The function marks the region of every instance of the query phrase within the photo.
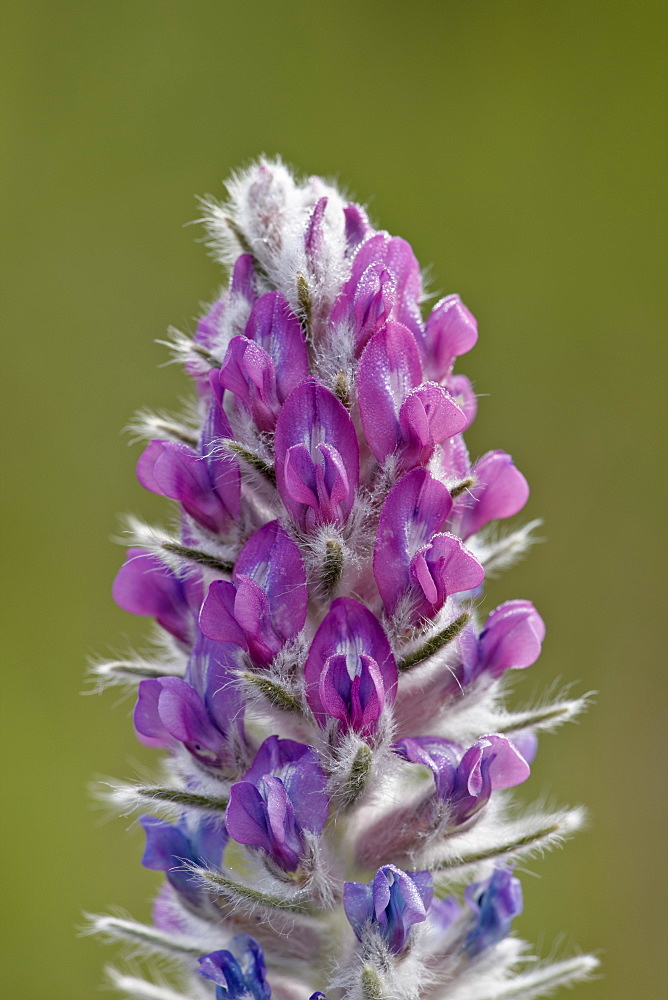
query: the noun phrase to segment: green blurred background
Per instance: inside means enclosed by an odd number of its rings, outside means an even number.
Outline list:
[[[76,935],[83,913],[120,905],[144,919],[157,879],[139,867],[142,840],[135,828],[92,807],[86,784],[96,775],[131,776],[153,759],[132,740],[128,700],[82,696],[85,657],[141,642],[145,626],[114,608],[108,591],[122,552],[111,543],[121,511],[162,519],[166,507],[133,481],[136,456],[120,431],[138,406],[171,407],[187,385],[156,342],[170,323],[188,329],[221,280],[195,229],[182,227],[196,215],[194,194],[222,194],[221,179],[258,153],[279,154],[302,171],[336,177],[370,208],[376,223],[410,240],[439,292],[459,291],[480,322],[479,347],[461,366],[485,395],[470,441],[474,454],[499,446],[512,453],[534,487],[527,516],[544,516],[547,543],[493,587],[492,598],[530,597],[549,624],[544,656],[517,687],[523,701],[560,678],[601,692],[585,723],[544,739],[529,790],[557,802],[589,804],[591,828],[560,852],[530,866],[520,930],[543,950],[600,949],[606,978],[578,990],[590,1000],[659,997],[665,984],[665,814],[665,673],[661,662],[665,625],[659,550],[666,481],[658,440],[664,393],[665,163],[665,5],[635,0],[561,0],[557,2],[205,2],[201,0],[5,0],[3,19],[4,376],[2,438],[5,458],[3,619],[3,920],[6,924],[3,977],[8,997],[74,1000],[95,996],[111,950]]]

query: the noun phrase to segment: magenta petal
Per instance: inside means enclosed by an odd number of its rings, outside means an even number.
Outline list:
[[[358,939],[362,942],[371,929],[382,936],[391,952],[398,955],[405,947],[414,924],[425,921],[433,896],[433,886],[430,872],[404,872],[393,865],[385,865],[379,869],[371,883],[344,882],[343,905],[345,913]]]
[[[223,531],[229,522],[229,514],[222,499],[213,488],[206,460],[184,444],[171,441],[151,441],[137,463],[137,475],[141,484],[151,491],[180,502],[185,512],[204,527],[215,533]]]
[[[296,504],[305,505],[317,512],[319,508],[316,475],[316,466],[306,445],[302,444],[296,444],[289,448],[286,454],[283,471],[283,479],[286,491],[291,501]]]
[[[482,668],[494,677],[499,677],[507,669],[522,669],[533,664],[540,654],[545,632],[544,622],[531,602],[522,600],[514,600],[503,603],[489,615],[479,639],[479,654]]]
[[[262,588],[250,577],[238,576],[237,581],[237,590],[234,607],[234,613],[237,621],[245,633],[251,659],[259,665],[265,666],[270,663],[282,647],[283,643],[273,630],[271,620],[271,611],[268,597]]]
[[[316,269],[323,249],[323,223],[328,201],[328,197],[324,196],[318,199],[313,208],[307,223],[304,235],[304,247],[306,259],[312,271]]]
[[[212,397],[202,429],[198,450],[199,456],[206,468],[213,493],[220,501],[225,513],[223,519],[226,526],[229,520],[237,520],[240,512],[241,478],[238,462],[222,445],[222,440],[233,436],[227,415],[222,406],[224,390],[219,381],[219,370],[210,371],[209,380],[212,392]]]
[[[391,704],[396,696],[397,668],[389,643],[380,623],[366,607],[352,598],[337,598],[331,605],[329,611],[318,628],[311,644],[304,671],[307,688],[307,700],[320,724],[325,725],[328,715],[320,694],[320,678],[329,657],[339,654],[352,658],[351,672],[356,672],[359,654],[365,654],[373,659],[377,665],[384,687],[386,704]]]
[[[468,451],[463,436],[458,434],[444,442],[441,447],[439,457],[439,476],[453,486],[471,477],[471,463]]]
[[[268,773],[280,779],[292,804],[297,825],[314,833],[321,833],[327,820],[330,800],[326,792],[327,779],[319,763],[318,755],[313,748],[295,741],[271,736],[263,742],[245,779],[259,787]]]
[[[355,249],[372,233],[372,229],[369,223],[367,215],[362,207],[354,203],[349,203],[344,209],[346,241],[350,249]]]
[[[280,777],[266,772],[258,776],[254,782],[245,780],[232,785],[226,816],[226,827],[237,842],[264,849],[284,870],[293,871],[298,867],[303,850],[302,829],[309,829],[316,833],[321,832],[327,817],[328,801],[325,791],[326,779],[321,769],[304,755],[301,760],[287,766],[285,774]]]
[[[239,646],[233,643],[219,642],[209,639],[199,630],[189,659],[184,678],[202,698],[210,718],[218,730],[225,735],[232,730],[243,731],[244,700],[236,674],[241,664],[243,653]]]
[[[242,336],[236,336],[230,342],[219,375],[221,385],[235,395],[240,402],[251,414],[258,429],[264,431],[272,431],[280,408],[277,392],[275,370],[272,360],[266,351],[252,341]]]
[[[265,773],[272,773],[284,779],[286,771],[290,765],[302,760],[317,757],[312,749],[306,745],[294,740],[280,738],[276,735],[272,735],[264,740],[257,752],[252,765],[243,778],[256,784]]]
[[[395,276],[397,288],[396,318],[410,330],[418,340],[422,339],[422,324],[419,305],[422,293],[422,289],[419,265],[409,244],[400,237],[391,237],[386,233],[377,233],[361,244],[353,260],[351,272],[351,278],[358,282],[364,272],[371,264],[382,263]]]
[[[456,775],[461,749],[458,745],[439,737],[400,738],[393,746],[394,752],[407,761],[428,767],[433,772],[437,793],[441,799],[448,799],[451,795],[455,786]]]
[[[331,655],[326,661],[320,677],[319,692],[320,700],[329,715],[349,724],[349,700],[351,681],[347,667],[347,658],[344,653]]]
[[[463,429],[465,431],[473,422],[477,414],[478,405],[477,396],[474,390],[471,381],[464,375],[458,374],[450,376],[447,382],[447,389],[464,414],[466,419],[466,423]]]
[[[335,327],[341,324],[347,324],[352,328],[355,339],[355,355],[359,356],[369,340],[381,327],[390,316],[395,306],[397,297],[397,279],[382,261],[375,261],[369,265],[359,278],[352,277],[344,286],[343,291],[334,304],[330,314],[330,324]]]
[[[538,736],[531,730],[521,730],[523,731],[513,733],[512,742],[518,752],[524,759],[528,765],[532,764],[536,756],[538,749]]]
[[[146,679],[141,681],[138,687],[138,696],[133,715],[134,726],[137,737],[144,745],[154,748],[170,748],[175,744],[175,740],[160,717],[159,708],[159,701],[162,690],[162,679]]]
[[[155,474],[155,467],[159,460],[163,455],[167,442],[160,440],[152,440],[145,448],[137,463],[136,470],[137,477],[141,485],[149,491],[159,495],[164,495],[161,480]]]
[[[450,595],[474,589],[480,585],[484,578],[484,569],[471,553],[465,548],[460,539],[449,533],[442,533],[434,536],[430,544],[418,551],[411,562],[410,575],[416,586],[417,592],[422,594],[422,598],[418,603],[417,614],[430,618],[434,616]]]
[[[233,269],[230,285],[230,292],[234,295],[238,295],[245,299],[250,303],[254,302],[256,298],[256,293],[255,289],[256,283],[255,261],[253,255],[246,253],[239,256],[236,260]]]
[[[476,320],[463,303],[458,295],[452,294],[439,301],[432,311],[426,323],[425,332],[425,345],[429,376],[439,381],[451,373],[456,358],[472,349],[476,342],[478,336]]]
[[[241,550],[235,564],[234,579],[241,575],[252,578],[266,593],[269,601],[272,626],[276,634],[286,641],[294,637],[304,627],[308,600],[305,569],[299,549],[277,521],[271,521],[253,534]]]
[[[361,357],[357,374],[357,392],[361,418],[365,434],[371,450],[378,461],[382,463],[401,445],[402,437],[399,422],[399,412],[409,391],[420,383],[422,375],[418,349],[414,338],[406,326],[390,321],[369,340]]]
[[[154,440],[150,442],[137,463],[137,476],[141,484],[151,491],[170,498],[191,504],[210,489],[210,485],[205,467],[193,450],[184,444],[178,442]]]
[[[373,566],[374,575],[387,613],[392,616],[400,599],[411,586],[410,567],[412,558],[421,547],[430,542],[433,536],[444,526],[452,507],[452,501],[448,489],[423,468],[416,468],[401,478],[389,493],[382,507],[374,551]]]
[[[319,692],[320,700],[329,716],[340,720],[346,729],[353,729],[365,738],[373,734],[384,707],[384,684],[377,664],[373,658],[365,654],[361,654],[356,658],[341,653],[328,657],[320,678]]]
[[[393,273],[387,269],[383,263],[378,262],[370,265],[362,275],[355,291],[352,303],[352,315],[355,329],[356,355],[359,356],[370,338],[390,316],[397,296],[397,281]]]
[[[289,769],[283,780],[293,806],[295,819],[299,827],[317,834],[322,833],[328,818],[329,808],[329,797],[327,793],[327,778],[320,766],[316,752],[311,748],[307,748],[307,752],[295,766]]]
[[[191,641],[193,629],[193,615],[187,600],[187,589],[179,578],[155,556],[142,548],[130,548],[128,552],[128,558],[117,574],[112,587],[113,600],[123,609],[134,614],[154,617],[160,626],[187,646]]]
[[[433,383],[425,383],[415,388],[409,393],[401,407],[399,415],[399,424],[402,441],[401,452],[402,466],[407,469],[427,463],[437,445],[465,429],[467,422],[467,417],[447,391]]]
[[[526,479],[513,463],[511,456],[504,452],[497,450],[485,454],[473,467],[477,482],[471,489],[470,494],[465,495],[457,509],[461,511],[461,537],[466,538],[475,533],[491,521],[512,516],[523,508],[529,496],[529,488]]]
[[[222,740],[222,735],[212,724],[206,711],[203,701],[190,685],[180,678],[168,677],[161,680],[162,688],[158,705],[160,717],[169,733],[176,739],[184,743],[198,743],[215,753],[219,750]]]
[[[266,806],[262,797],[255,785],[247,781],[234,783],[231,788],[225,823],[230,836],[239,843],[261,848],[271,854],[272,841],[268,829],[266,814]]]
[[[350,486],[345,466],[337,449],[326,443],[318,443],[317,448],[322,457],[322,462],[316,465],[316,484],[318,491],[318,498],[322,511],[328,510],[325,520],[335,520],[338,506],[345,502],[350,493]]]
[[[299,385],[286,400],[277,421],[274,441],[277,487],[282,500],[295,522],[304,530],[321,523],[344,523],[351,510],[359,480],[359,449],[354,425],[346,409],[330,391],[313,381],[307,380]]]
[[[423,591],[424,598],[430,607],[437,607],[437,603],[442,606],[446,598],[445,588],[439,589],[432,575],[430,565],[427,561],[427,556],[431,553],[432,546],[428,545],[419,550],[411,563],[410,571],[413,579]]]
[[[248,646],[245,632],[239,624],[234,614],[235,608],[236,588],[233,584],[225,581],[214,581],[210,586],[200,612],[199,623],[202,632],[210,639],[223,642],[231,642],[247,650]]]
[[[261,347],[271,359],[274,365],[278,398],[281,404],[298,384],[306,378],[309,372],[308,351],[300,321],[290,309],[287,301],[281,293],[274,291],[261,296],[255,304],[245,329],[245,336]]]
[[[530,776],[530,767],[513,743],[506,737],[496,734],[491,734],[479,738],[474,745],[466,751],[459,766],[460,774],[468,773],[467,785],[469,793],[473,795],[480,795],[483,784],[480,770],[483,761],[488,761],[487,770],[492,790],[514,787],[525,781]]]

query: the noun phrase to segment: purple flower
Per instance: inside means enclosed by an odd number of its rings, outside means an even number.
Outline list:
[[[207,954],[199,959],[200,967],[199,971],[202,976],[216,984],[216,1000],[270,1000],[271,990],[266,978],[266,967],[262,950],[253,938],[245,934],[234,936],[231,943],[231,950],[221,950]]]
[[[343,525],[350,514],[359,480],[359,448],[354,425],[346,409],[329,390],[309,379],[299,385],[286,400],[277,422],[274,441],[276,481],[280,497],[297,526],[305,532],[325,523]]]
[[[473,589],[481,583],[484,576],[483,568],[454,535],[439,532],[452,510],[452,501],[448,489],[424,469],[418,468],[405,475],[390,491],[381,511],[373,560],[374,575],[388,615],[394,614],[401,599],[410,596],[413,606],[413,621],[434,617],[449,595]]]
[[[133,614],[154,617],[158,624],[185,646],[190,646],[195,636],[195,616],[201,588],[191,577],[181,578],[171,570],[156,556],[141,548],[129,548],[125,562],[115,578],[112,589],[113,598],[120,607]]]
[[[483,669],[493,677],[497,678],[508,669],[523,669],[533,664],[540,654],[545,632],[544,622],[531,602],[524,600],[511,600],[497,607],[489,616],[479,638],[479,654]]]
[[[362,653],[352,660],[352,674],[351,670],[351,658],[343,653],[327,657],[320,679],[319,692],[320,700],[329,715],[343,723],[344,730],[354,730],[365,738],[370,738],[376,730],[385,704],[385,690],[382,676],[377,663],[372,657]]]
[[[358,939],[362,942],[365,931],[369,928],[380,934],[392,952],[398,954],[406,947],[412,926],[425,920],[433,895],[431,875],[428,871],[414,872],[405,872],[393,865],[385,865],[379,869],[371,883],[348,882],[344,883],[344,895],[343,902],[345,913]]]
[[[356,355],[360,354],[371,336],[379,330],[390,316],[395,308],[397,296],[397,279],[382,260],[372,261],[359,277],[355,274],[347,283],[334,305],[329,319],[333,327],[347,322],[355,332]]]
[[[191,656],[185,678],[170,676],[140,681],[134,713],[135,729],[139,740],[147,746],[171,749],[181,744],[201,763],[209,767],[219,768],[225,765],[228,755],[228,735],[232,726],[236,726],[242,731],[243,705],[234,675],[236,649],[230,644],[213,643],[200,634]]]
[[[178,441],[152,440],[137,463],[137,476],[142,485],[151,492],[179,501],[183,511],[202,527],[214,534],[224,534],[240,513],[240,475],[237,461],[221,449],[220,439],[233,436],[219,398],[213,397],[210,401],[207,418],[204,424],[197,451]]]
[[[256,292],[255,267],[254,258],[249,254],[242,254],[237,259],[234,265],[228,290],[215,302],[206,315],[199,320],[193,340],[194,350],[186,362],[185,367],[188,374],[192,375],[200,395],[206,398],[211,397],[210,368],[201,358],[200,351],[212,356],[217,356],[219,341],[225,343],[230,335],[230,331],[241,332],[238,328],[239,324],[243,325],[257,296]]]
[[[523,906],[521,884],[508,868],[496,868],[489,880],[469,885],[464,892],[464,899],[474,915],[474,922],[466,937],[465,949],[472,958],[500,941],[509,933],[514,917],[522,912]]]
[[[507,669],[523,669],[533,664],[539,656],[545,633],[545,624],[531,602],[523,600],[513,600],[504,603],[491,612],[481,633],[477,637],[473,628],[467,628],[458,639],[460,661],[453,669],[453,685],[459,690],[468,686],[481,677],[497,680]]]
[[[279,292],[269,292],[259,298],[253,308],[243,335],[234,337],[230,342],[220,370],[220,384],[234,394],[239,403],[251,413],[258,430],[273,431],[282,404],[295,387],[308,376],[309,370],[307,349],[300,322],[290,310],[286,299]]]
[[[272,735],[262,744],[253,764],[243,780],[232,785],[226,817],[227,830],[236,841],[262,850],[272,858],[277,865],[287,871],[295,871],[299,866],[305,850],[304,830],[320,835],[327,820],[329,801],[325,790],[327,782],[314,749],[291,740],[282,740]]]
[[[388,320],[369,340],[360,359],[357,376],[357,390],[362,424],[370,449],[379,463],[383,464],[390,455],[397,453],[401,469],[405,471],[428,462],[436,446],[461,431],[467,424],[466,416],[447,391],[434,383],[423,383],[419,349],[412,333],[400,323]]]
[[[165,872],[168,880],[175,890],[195,906],[202,899],[202,890],[196,876],[188,869],[188,865],[215,869],[219,868],[228,837],[224,824],[218,819],[201,819],[195,824],[189,824],[183,819],[174,825],[150,816],[141,816],[140,821],[146,835],[146,844],[141,864],[146,868]]]
[[[530,771],[529,765],[511,741],[506,737],[496,734],[481,737],[464,752],[460,746],[439,737],[403,738],[394,744],[395,752],[409,762],[423,764],[431,770],[434,776],[437,797],[448,806],[449,814],[448,826],[453,830],[465,823],[479,812],[489,800],[493,791],[516,786],[528,778]]]
[[[509,454],[496,450],[488,453],[476,462],[472,469],[476,482],[457,502],[453,514],[453,522],[456,526],[454,530],[464,539],[477,532],[491,521],[512,516],[520,511],[526,503],[529,495],[528,482],[515,466]]]
[[[201,959],[201,972],[218,1000],[270,1000],[269,975],[275,991],[292,999],[328,1000],[321,991],[327,975],[339,993],[379,997],[424,991],[439,997],[492,990],[495,983],[516,997],[587,976],[594,961],[578,958],[546,966],[516,963],[524,945],[495,948],[521,908],[521,887],[509,868],[493,867],[500,857],[517,862],[578,826],[578,812],[527,817],[505,812],[506,793],[529,777],[538,729],[576,715],[581,701],[510,713],[503,702],[506,671],[527,668],[539,655],[546,628],[532,603],[515,599],[495,608],[481,629],[475,606],[483,590],[484,566],[501,567],[508,552],[521,554],[530,531],[477,535],[491,523],[519,512],[529,496],[527,482],[504,451],[491,451],[472,463],[463,435],[477,415],[477,395],[457,360],[476,345],[477,322],[457,294],[439,300],[424,321],[421,270],[409,243],[382,231],[375,231],[363,209],[316,176],[298,180],[279,160],[263,160],[233,175],[226,202],[205,204],[212,246],[232,277],[197,329],[192,344],[176,344],[194,378],[197,404],[181,427],[178,420],[147,414],[137,423],[152,440],[137,464],[140,481],[151,491],[179,502],[182,546],[167,545],[182,572],[173,572],[147,550],[132,549],[114,584],[114,596],[127,611],[153,617],[173,638],[165,646],[163,668],[137,658],[100,664],[101,680],[128,683],[140,677],[134,719],[139,741],[170,753],[160,783],[139,790],[117,789],[114,798],[182,802],[184,812],[177,825],[144,816],[146,865],[168,876],[154,908],[154,930],[126,919],[100,918],[98,926],[184,958],[193,958],[188,941],[211,941],[218,948]],[[432,869],[440,887],[485,863],[487,880],[470,884],[463,896],[433,900]],[[162,991],[125,975],[117,983],[134,996]],[[257,924],[270,972],[258,943],[233,931]],[[357,939],[338,933],[345,913]],[[348,880],[373,870],[369,883]]]
[[[304,625],[307,607],[306,577],[303,562],[298,548],[277,521],[272,521],[257,531],[244,546],[236,561],[231,583],[216,580],[212,583],[201,609],[199,623],[203,633],[214,641],[234,643],[248,652],[252,660],[259,666],[267,666],[290,638],[294,638]]]
[[[395,319],[409,329],[419,341],[422,337],[422,324],[419,304],[422,292],[419,265],[409,244],[399,237],[391,237],[386,233],[377,233],[361,243],[353,259],[350,276],[332,310],[332,322],[339,322],[345,318],[352,324],[356,334],[356,342],[358,356],[373,331],[372,326],[379,316]]]
[[[373,231],[371,227],[366,213],[362,207],[354,203],[349,203],[344,209],[344,224],[346,241],[350,252],[354,252],[362,242],[370,236]]]
[[[427,359],[426,368],[428,376],[439,382],[451,375],[454,364],[457,357],[470,351],[476,345],[478,334],[476,321],[457,294],[452,294],[439,301],[430,314],[425,327],[425,355]]]
[[[313,638],[304,670],[307,701],[318,723],[324,727],[330,717],[339,719],[345,730],[352,729],[367,737],[372,735],[385,705],[391,705],[396,697],[397,668],[389,643],[380,623],[364,605],[350,598],[339,598],[334,601]]]

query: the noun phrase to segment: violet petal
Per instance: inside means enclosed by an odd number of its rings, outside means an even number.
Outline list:
[[[366,654],[376,662],[385,689],[385,704],[391,704],[396,696],[397,668],[389,643],[380,623],[366,607],[354,599],[342,597],[333,601],[327,614],[320,624],[312,641],[304,669],[304,675],[307,687],[307,700],[319,723],[325,726],[328,716],[320,695],[320,678],[329,657],[339,653],[352,658],[351,674],[356,671],[359,654]]]
[[[286,401],[277,420],[274,443],[277,487],[282,500],[295,522],[304,530],[321,523],[344,523],[352,508],[359,479],[359,449],[354,425],[346,409],[330,391],[312,380],[299,384]]]
[[[426,356],[429,360],[429,376],[439,382],[451,373],[456,357],[470,351],[476,343],[478,335],[476,320],[456,294],[451,294],[438,302],[427,319],[425,329],[425,340]]]
[[[540,654],[545,632],[544,622],[531,602],[523,600],[512,600],[501,605],[489,615],[479,639],[480,668],[488,672],[492,677],[497,678],[507,669],[523,669],[533,664]]]
[[[406,327],[394,321],[389,321],[368,342],[361,357],[357,373],[357,391],[361,420],[370,449],[380,464],[401,445],[403,439],[399,421],[399,414],[403,403],[411,389],[420,384],[422,377],[419,352],[414,337]]]
[[[154,617],[160,626],[184,644],[189,645],[193,634],[193,614],[188,602],[186,589],[179,577],[156,556],[141,548],[130,548],[126,560],[114,580],[112,591],[114,601],[123,609],[133,614]]]
[[[511,456],[504,452],[498,450],[487,453],[475,464],[473,469],[477,482],[455,507],[460,519],[460,535],[465,539],[478,531],[491,521],[512,516],[522,509],[529,497],[529,488],[526,479],[513,463]]]
[[[452,508],[452,500],[446,487],[423,468],[416,468],[402,477],[389,493],[381,509],[373,560],[373,572],[387,613],[392,616],[400,599],[411,587],[410,564],[416,552],[431,540],[444,525]]]

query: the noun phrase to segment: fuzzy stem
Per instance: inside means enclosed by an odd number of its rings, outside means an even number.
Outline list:
[[[121,802],[126,802],[133,808],[143,807],[147,804],[159,803],[168,806],[191,809],[201,812],[210,813],[219,815],[225,812],[229,801],[226,796],[217,798],[180,789],[160,786],[124,785],[114,789],[111,794],[111,798]]]
[[[160,543],[163,550],[191,562],[217,571],[228,575],[232,573],[234,567],[233,563],[219,559],[201,550],[182,545],[178,543],[169,541]]]
[[[270,677],[248,672],[240,674],[244,680],[262,694],[272,706],[283,711],[304,714],[301,700],[286,687]]]
[[[440,649],[452,641],[461,633],[468,623],[471,616],[469,612],[464,612],[444,629],[432,636],[419,648],[399,661],[398,668],[400,672],[405,672],[433,655]]]
[[[352,762],[348,776],[341,788],[338,796],[342,809],[348,809],[354,805],[364,792],[368,783],[371,773],[373,762],[372,750],[365,744],[359,747]]]
[[[225,439],[225,445],[230,451],[249,465],[260,474],[274,487],[276,486],[276,478],[273,466],[268,463],[258,454],[240,444],[232,439]]]
[[[132,920],[101,915],[93,918],[93,930],[97,933],[113,938],[128,940],[145,946],[151,950],[171,954],[198,956],[203,953],[203,944],[186,936],[174,935],[159,930],[153,926],[148,925]]]
[[[206,886],[218,889],[221,895],[232,901],[242,901],[253,906],[258,906],[268,910],[278,910],[301,914],[308,913],[308,904],[299,900],[287,899],[267,893],[257,889],[237,883],[223,875],[208,869],[194,868],[194,873],[198,875]]]

